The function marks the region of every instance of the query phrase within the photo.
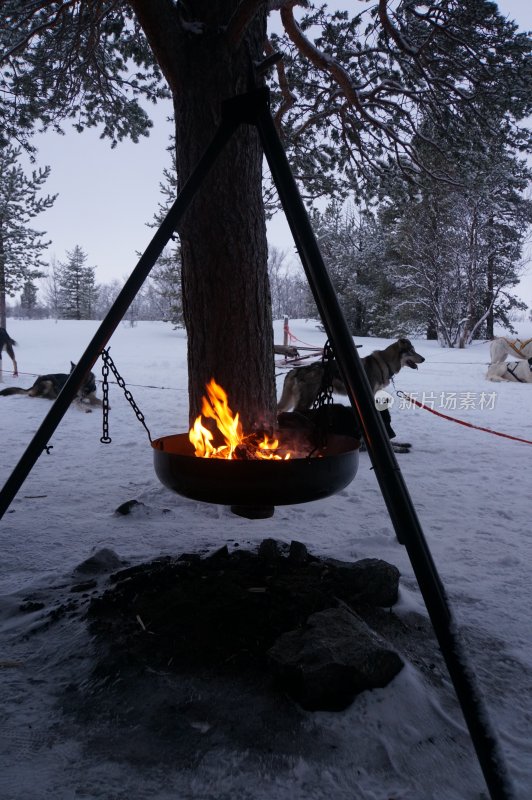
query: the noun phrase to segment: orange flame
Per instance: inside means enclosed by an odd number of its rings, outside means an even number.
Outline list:
[[[198,416],[189,432],[189,439],[195,449],[195,455],[202,458],[239,459],[271,459],[282,460],[283,456],[276,453],[280,443],[276,438],[271,442],[266,434],[260,442],[256,434],[244,435],[238,412],[234,416],[228,404],[228,398],[225,390],[212,379],[206,386],[207,396],[202,398],[202,415]],[[212,432],[203,425],[202,416],[215,420],[217,428],[224,438],[225,444],[217,447],[212,444],[214,436]],[[290,458],[290,453],[286,453],[284,460]]]

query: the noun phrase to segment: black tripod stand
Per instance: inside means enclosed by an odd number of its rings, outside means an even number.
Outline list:
[[[49,440],[75,396],[86,374],[93,366],[129,307],[173,233],[208,171],[238,126],[244,123],[257,126],[266,157],[323,323],[341,372],[351,404],[359,416],[370,457],[398,539],[406,548],[468,727],[492,800],[511,800],[513,794],[496,738],[491,726],[474,678],[466,660],[444,589],[431,556],[421,526],[378,412],[375,407],[373,395],[321,255],[304,206],[270,113],[268,89],[258,89],[223,103],[222,123],[200,162],[180,193],[71,375],[69,379],[0,493],[0,518],[4,514]]]

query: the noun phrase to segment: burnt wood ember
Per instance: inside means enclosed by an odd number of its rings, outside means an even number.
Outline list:
[[[278,678],[278,667],[272,663],[270,650],[283,634],[304,629],[312,615],[327,609],[351,609],[365,619],[373,630],[392,625],[394,617],[388,609],[398,598],[399,572],[395,567],[375,558],[351,563],[316,557],[299,543],[288,544],[266,539],[256,552],[224,546],[209,556],[185,554],[177,558],[165,558],[120,571],[110,577],[107,590],[91,601],[88,616],[91,632],[95,635],[100,655],[98,671],[110,677],[120,671],[153,669],[186,675],[215,670],[218,676],[268,676],[273,686]]]

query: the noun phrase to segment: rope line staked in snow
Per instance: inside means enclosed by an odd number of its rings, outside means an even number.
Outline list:
[[[400,397],[404,397],[417,406],[424,409],[437,416],[464,426],[492,434],[500,437],[507,438],[511,440],[532,445],[532,441],[519,437],[514,436],[470,423],[442,413],[435,410],[415,399],[403,391],[397,391],[397,395]]]
[[[144,388],[161,390],[165,390],[178,391],[180,387],[173,387],[150,385],[136,384],[128,383],[128,386],[131,386],[139,388]],[[23,372],[19,371],[18,376],[40,377],[38,373]],[[116,381],[109,381],[109,385],[118,385]],[[96,378],[95,379],[97,383],[102,383],[102,379]]]

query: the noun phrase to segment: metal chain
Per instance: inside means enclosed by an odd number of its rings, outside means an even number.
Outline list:
[[[323,368],[321,384],[312,406],[313,409],[319,409],[325,406],[333,403],[333,370],[334,354],[328,339],[324,345],[321,363]]]
[[[106,444],[112,441],[109,435],[109,412],[110,408],[108,395],[109,391],[109,384],[108,382],[109,370],[113,372],[118,386],[122,389],[127,400],[133,409],[134,413],[145,429],[151,443],[152,438],[144,416],[135,401],[132,394],[127,388],[124,380],[119,373],[113,360],[109,354],[109,348],[101,352],[102,362],[102,393],[103,397],[102,404],[103,420],[102,422],[103,434],[99,441]]]
[[[328,434],[328,428],[330,420],[330,415],[333,402],[333,376],[334,354],[328,339],[324,346],[321,362],[322,366],[322,378],[318,392],[312,406],[312,410],[317,412],[316,416],[319,421],[316,426],[315,435],[316,449],[322,449],[327,446]]]
[[[107,360],[109,358],[108,351],[102,351],[102,404],[102,422],[103,434],[99,442],[106,444],[111,443],[112,439],[109,435],[109,385],[108,381],[109,371],[109,366]]]

